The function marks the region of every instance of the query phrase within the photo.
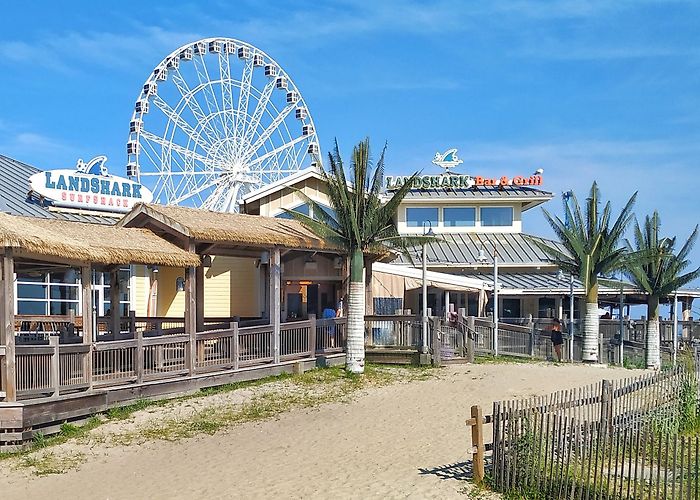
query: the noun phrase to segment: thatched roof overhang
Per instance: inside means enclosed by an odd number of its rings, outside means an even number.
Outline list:
[[[196,243],[199,249],[214,245],[218,248],[226,246],[242,249],[264,249],[275,247],[296,250],[308,250],[342,254],[342,250],[329,244],[317,236],[299,222],[294,220],[233,213],[224,213],[185,207],[150,204],[137,204],[117,225],[121,227],[142,227],[151,229],[172,241],[183,244]]]
[[[5,249],[13,249],[17,255],[46,258],[52,260],[91,263],[101,265],[147,264],[179,267],[197,266],[201,263],[198,256],[162,239],[148,229],[120,227],[96,224],[11,215],[0,213],[0,248]]]

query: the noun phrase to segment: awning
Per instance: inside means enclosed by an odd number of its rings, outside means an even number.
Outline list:
[[[381,263],[374,263],[372,267],[372,292],[374,297],[403,297],[405,291],[417,289],[422,287],[422,270],[410,267]],[[492,287],[489,281],[433,271],[426,271],[426,282],[427,286],[444,290],[467,292],[478,292]]]

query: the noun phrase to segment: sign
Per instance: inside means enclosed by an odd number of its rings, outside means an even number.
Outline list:
[[[477,186],[504,186],[508,185],[523,186],[539,186],[543,185],[542,169],[538,169],[533,175],[509,177],[508,176],[492,177],[464,175],[452,172],[448,170],[464,162],[456,156],[457,148],[448,149],[445,153],[436,153],[432,163],[446,169],[444,173],[437,175],[430,175],[420,176],[414,179],[411,190],[443,189],[467,189]],[[410,178],[410,176],[386,176],[386,190],[391,191],[401,188]]]
[[[62,169],[42,172],[32,175],[29,179],[30,187],[33,192],[53,202],[55,206],[119,212],[127,212],[138,202],[150,203],[153,198],[151,191],[139,183],[126,178],[110,175],[106,166],[106,156],[98,156],[86,163],[79,159],[74,170]]]

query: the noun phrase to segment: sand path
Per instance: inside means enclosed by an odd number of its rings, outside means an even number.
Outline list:
[[[515,364],[491,364],[487,365],[454,365],[442,369],[438,378],[370,389],[357,396],[352,403],[330,403],[311,409],[290,411],[273,420],[238,425],[222,432],[174,442],[152,441],[138,445],[106,447],[98,450],[78,469],[63,474],[40,477],[31,476],[26,470],[10,470],[8,464],[0,465],[0,499],[34,498],[99,499],[292,498],[470,498],[461,491],[467,483],[454,477],[468,459],[469,438],[464,423],[472,404],[482,404],[487,410],[494,399],[541,394],[557,389],[575,387],[606,378],[614,379],[636,375],[633,371],[598,367]]]

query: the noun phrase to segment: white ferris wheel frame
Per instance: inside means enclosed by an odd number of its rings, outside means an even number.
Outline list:
[[[238,211],[239,195],[243,186],[251,189],[273,182],[299,170],[307,159],[318,165],[320,161],[319,143],[312,117],[301,94],[292,80],[276,61],[257,47],[234,38],[212,37],[185,44],[172,52],[157,65],[144,84],[134,107],[127,146],[127,175],[139,182],[148,177],[157,178],[153,188],[154,200],[176,205],[199,200],[200,207],[220,211]],[[149,131],[145,119],[151,106],[162,112],[167,122],[161,134]],[[168,103],[158,95],[158,82],[170,79],[179,96],[178,103]],[[192,63],[198,82],[190,85],[180,71],[180,63]],[[239,80],[231,76],[231,56],[243,60],[243,70]],[[256,67],[264,71],[268,81],[261,89],[251,84]],[[205,62],[211,57],[218,57],[219,78],[211,78]],[[291,132],[287,119],[293,111],[301,125],[299,134]],[[275,91],[286,92],[285,106],[278,107],[271,99]],[[175,140],[176,132],[188,137],[184,144]],[[195,119],[193,124],[181,116],[185,110]],[[263,130],[259,130],[263,117],[270,121]],[[255,102],[254,110],[249,107],[251,96]],[[237,100],[234,90],[238,90]]]

